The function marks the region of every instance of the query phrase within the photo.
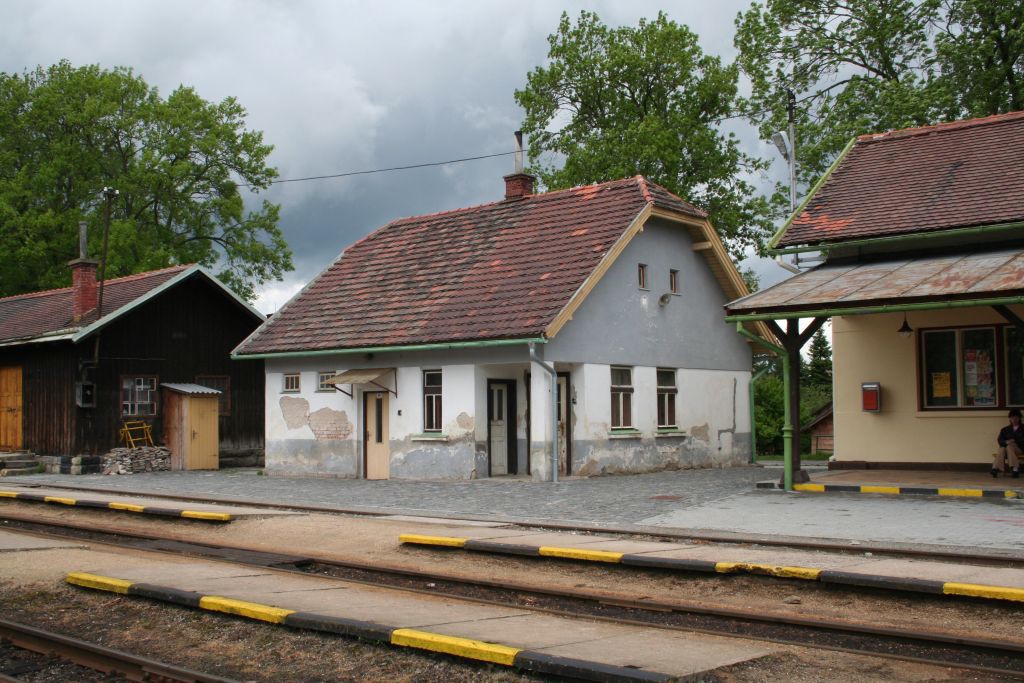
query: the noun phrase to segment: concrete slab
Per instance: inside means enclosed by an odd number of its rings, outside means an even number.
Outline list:
[[[452,526],[460,526],[477,528],[495,527],[508,527],[508,524],[500,522],[465,520],[441,518],[426,517],[407,515],[386,515],[377,517],[380,519],[394,521],[403,521],[427,524],[434,524]]]
[[[43,538],[6,531],[0,531],[0,552],[9,552],[54,549],[62,549],[85,548],[89,546],[72,541],[65,541]]]
[[[535,649],[545,654],[583,659],[609,665],[627,667],[670,674],[680,677],[687,676],[771,654],[770,650],[711,636],[648,629],[641,633],[631,633],[609,638]]]
[[[496,626],[500,628],[503,635],[503,644],[520,648],[535,650],[539,648],[573,644],[623,635],[629,632],[631,628],[599,622],[578,621],[531,613],[505,618],[499,623],[489,620],[451,624],[434,625],[431,630],[442,634],[480,640],[492,637]]]
[[[931,580],[945,582],[967,583],[1018,588],[1024,588],[1024,571],[1019,569],[987,567],[907,560],[878,559],[873,561],[867,560],[853,562],[841,568],[845,571],[867,574]]]

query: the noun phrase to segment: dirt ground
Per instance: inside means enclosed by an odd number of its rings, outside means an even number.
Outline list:
[[[398,533],[450,534],[451,530],[439,524],[332,515],[272,516],[242,519],[222,526],[13,502],[5,503],[1,511],[44,519],[64,519],[103,528],[153,532],[189,540],[248,546],[264,550],[443,571],[456,576],[484,578],[512,577],[516,583],[586,589],[619,596],[762,611],[845,619],[887,626],[914,625],[953,634],[1024,640],[1024,610],[1011,604],[875,592],[850,592],[813,583],[742,575],[702,576],[602,566],[405,547],[397,542]],[[63,585],[66,571],[87,570],[92,560],[87,550],[66,549],[0,554],[0,606],[8,617],[184,666],[244,680],[386,680],[391,681],[538,680],[497,667],[464,663],[453,659],[325,635],[297,631],[111,595],[90,593]],[[712,681],[894,681],[1000,680],[955,670],[808,648],[771,646],[777,654],[715,672]],[[135,553],[107,549],[130,562]]]

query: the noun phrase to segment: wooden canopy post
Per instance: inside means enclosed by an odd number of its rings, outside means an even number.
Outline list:
[[[799,319],[788,319],[785,332],[774,319],[766,322],[772,332],[781,343],[786,353],[786,371],[784,375],[784,391],[788,399],[788,414],[786,415],[784,432],[788,430],[792,451],[782,478],[782,484],[788,491],[793,483],[804,483],[809,481],[809,475],[802,469],[800,439],[800,349],[821,327],[828,318],[819,317],[814,319],[801,333],[799,329]]]

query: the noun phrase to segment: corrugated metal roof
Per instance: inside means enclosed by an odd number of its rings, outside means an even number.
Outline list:
[[[861,262],[841,262],[824,264],[773,286],[728,304],[726,309],[730,315],[881,305],[887,303],[925,302],[937,299],[975,299],[991,296],[1009,296],[1024,293],[1024,247],[975,251],[971,253],[922,255],[917,257]]]
[[[161,387],[165,388],[178,393],[193,395],[206,395],[215,396],[223,393],[219,390],[192,383],[161,383]]]

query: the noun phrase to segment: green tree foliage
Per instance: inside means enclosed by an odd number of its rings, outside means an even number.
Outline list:
[[[291,255],[278,226],[279,207],[266,201],[247,211],[238,185],[247,184],[253,192],[267,188],[277,172],[265,163],[272,147],[263,142],[262,133],[245,129],[245,111],[232,97],[215,104],[204,100],[191,88],[179,87],[165,99],[128,68],[103,69],[98,66],[75,67],[66,61],[19,75],[0,73],[0,296],[67,284],[71,277],[66,262],[77,256],[78,221],[89,223],[90,256],[100,255],[104,204],[98,195],[105,185],[120,191],[112,206],[107,277],[114,277],[180,263],[198,263],[217,269],[219,277],[243,296],[251,297],[254,285],[279,277],[292,268]]]
[[[594,13],[582,11],[575,23],[563,13],[557,32],[549,36],[549,64],[534,69],[527,77],[527,85],[514,96],[526,112],[522,128],[527,135],[534,170],[547,188],[561,188],[641,174],[708,211],[734,257],[741,255],[745,247],[760,247],[771,227],[767,203],[742,176],[761,169],[766,165],[741,153],[736,137],[722,132],[718,121],[733,115],[738,73],[735,66],[723,66],[719,58],[702,53],[695,34],[660,13],[653,21],[641,20],[637,27],[608,28]],[[552,162],[539,162],[546,155]]]
[[[832,383],[832,352],[830,344],[823,330],[819,329],[812,337],[808,351],[808,359],[806,365],[806,370],[802,377],[806,386],[825,389],[831,399]]]
[[[801,184],[810,185],[824,173],[850,139],[859,134],[927,124],[1024,108],[1024,39],[1021,32],[1024,0],[769,0],[737,15],[735,44],[739,51],[738,64],[751,83],[751,94],[742,105],[765,139],[786,126],[786,89],[791,89],[797,94],[797,142]]]

